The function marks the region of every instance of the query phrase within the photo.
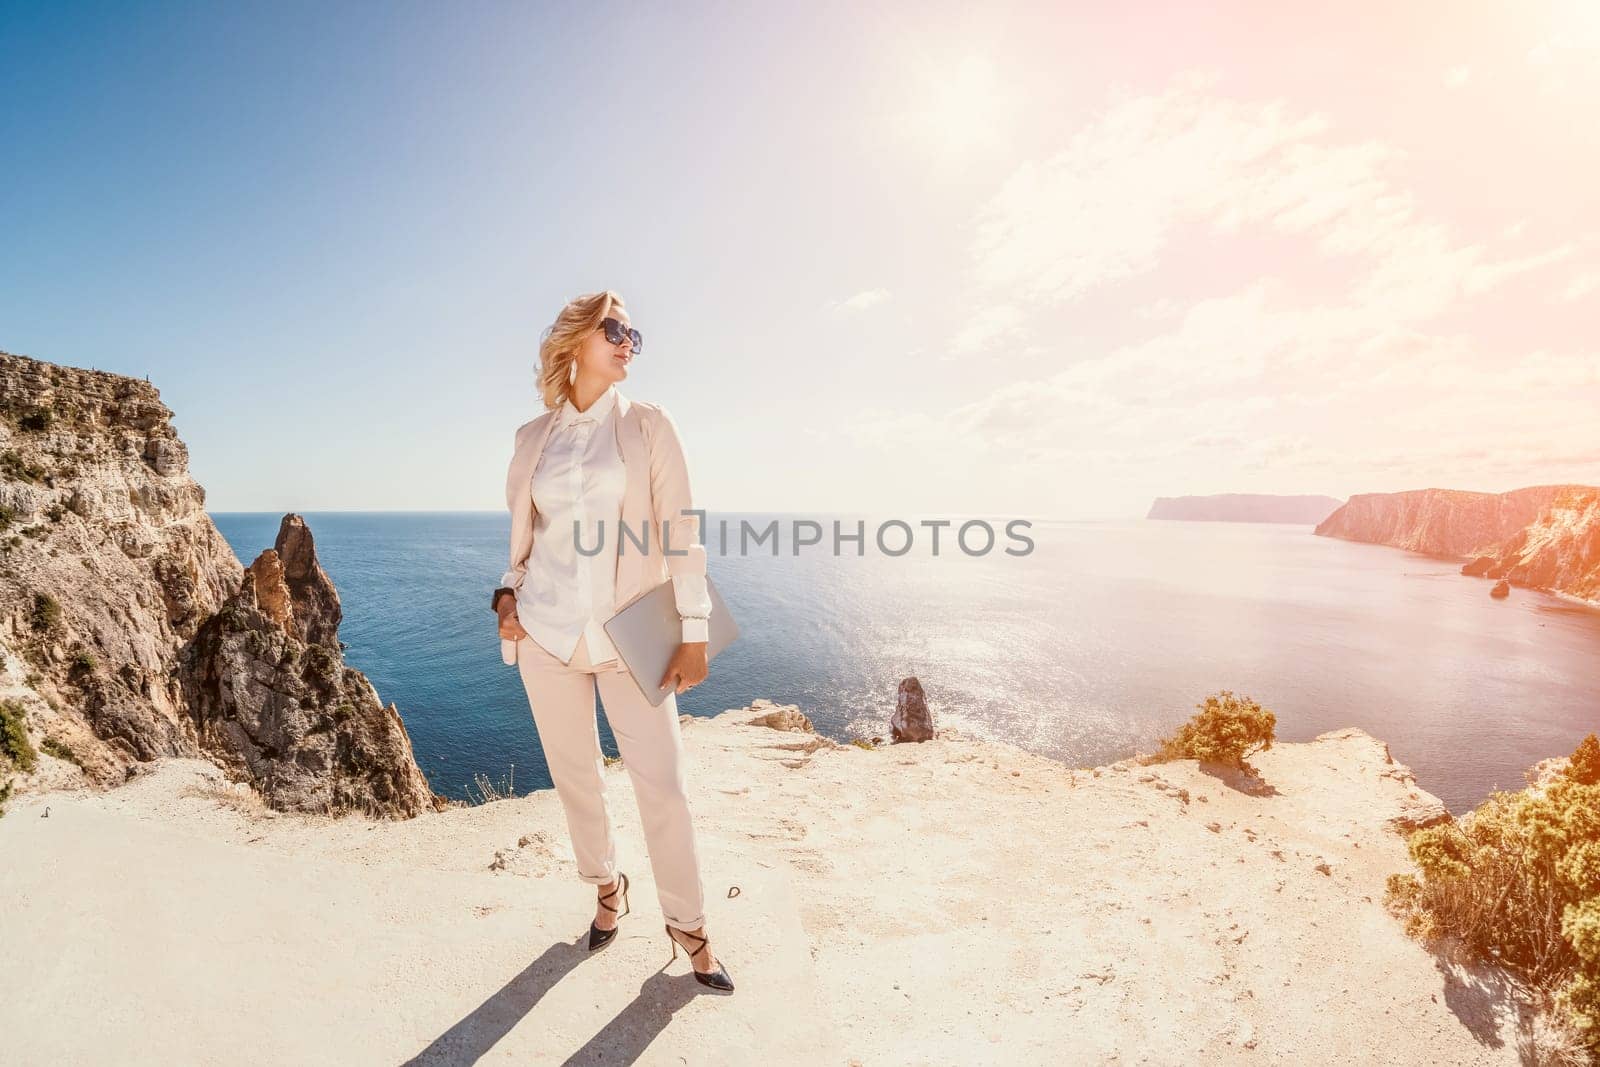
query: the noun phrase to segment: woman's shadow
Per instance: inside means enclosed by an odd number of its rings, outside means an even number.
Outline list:
[[[577,941],[555,943],[485,1001],[405,1063],[407,1067],[474,1064],[507,1035],[562,978],[590,958],[584,936]],[[634,1000],[580,1047],[571,1051],[563,1063],[634,1063],[668,1025],[676,1011],[698,995],[691,976],[668,976],[663,968],[644,982]],[[558,1051],[540,1048],[541,1061]]]

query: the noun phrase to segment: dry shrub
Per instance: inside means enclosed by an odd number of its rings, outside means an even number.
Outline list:
[[[1248,770],[1245,759],[1259,751],[1270,749],[1275,732],[1275,714],[1248,697],[1237,697],[1229,690],[1222,690],[1196,705],[1198,712],[1172,736],[1162,739],[1160,748],[1150,763],[1189,758]]]
[[[1536,1013],[1526,1031],[1519,1036],[1518,1049],[1522,1062],[1537,1067],[1584,1067],[1593,1062],[1581,1035],[1565,1013],[1542,1010]]]
[[[1419,873],[1390,876],[1387,899],[1392,909],[1406,920],[1407,932],[1424,940],[1456,939],[1476,958],[1502,965],[1543,996],[1551,1006],[1550,1035],[1571,1032],[1590,1055],[1600,1053],[1600,744],[1592,733],[1577,749],[1565,770],[1546,782],[1518,792],[1496,792],[1459,822],[1419,830],[1410,836],[1407,847]]]

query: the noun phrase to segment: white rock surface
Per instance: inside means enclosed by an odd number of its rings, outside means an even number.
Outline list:
[[[741,725],[774,705],[685,722],[688,775],[700,841],[712,946],[738,985],[733,997],[700,996],[682,954],[671,967],[628,775],[620,765],[606,772],[632,904],[615,942],[593,959],[582,949],[595,894],[573,874],[563,813],[554,792],[392,822],[262,813],[247,800],[184,795],[198,785],[226,798],[215,767],[175,758],[113,792],[27,796],[0,820],[0,932],[10,981],[0,1020],[11,1062],[391,1064],[401,1062],[724,1064],[1518,1063],[1508,998],[1493,982],[1454,971],[1407,938],[1381,905],[1384,878],[1406,866],[1402,839],[1388,825],[1422,798],[1377,740],[1355,729],[1275,747],[1254,760],[1270,789],[1248,793],[1188,762],[1075,770],[1007,746],[943,733],[932,741],[867,749]]]

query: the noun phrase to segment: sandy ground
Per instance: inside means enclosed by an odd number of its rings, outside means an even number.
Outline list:
[[[1188,763],[1075,770],[1008,746],[954,736],[870,751],[746,724],[757,712],[739,709],[684,724],[713,946],[738,986],[732,997],[703,992],[665,939],[627,771],[613,766],[607,776],[632,906],[613,944],[591,957],[584,948],[594,892],[575,877],[561,808],[553,791],[394,823],[267,814],[232,795],[209,763],[171,759],[115,791],[24,795],[0,819],[0,1058],[8,1063],[363,1064],[427,1063],[622,1064],[1518,1063],[1509,998],[1408,941],[1381,906],[1384,877],[1405,867],[1403,844],[1386,820],[1428,800],[1372,737],[1355,730],[1276,748],[1255,760],[1272,794],[1251,794]]]

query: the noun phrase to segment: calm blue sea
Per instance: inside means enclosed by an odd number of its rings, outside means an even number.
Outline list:
[[[1209,693],[1224,688],[1252,696],[1277,713],[1279,738],[1300,741],[1339,727],[1358,725],[1384,740],[1457,813],[1472,807],[1493,788],[1521,788],[1523,770],[1545,756],[1568,753],[1600,719],[1600,612],[1519,589],[1505,602],[1489,598],[1487,583],[1460,577],[1455,565],[1393,549],[1314,537],[1306,526],[1148,521],[1033,523],[1031,554],[1008,557],[1005,536],[988,556],[966,557],[944,538],[935,557],[924,538],[904,557],[883,556],[868,538],[865,556],[836,557],[823,545],[792,552],[785,518],[779,554],[719,555],[713,541],[709,567],[744,633],[717,661],[707,682],[679,699],[680,711],[707,715],[763,697],[800,706],[821,731],[837,738],[884,733],[900,678],[918,675],[937,719],[1077,765],[1097,765],[1151,747]],[[307,513],[320,557],[342,596],[347,662],[367,673],[384,701],[397,703],[434,790],[463,799],[478,773],[521,794],[550,784],[517,670],[501,663],[489,596],[505,566],[508,520],[504,513]],[[245,564],[273,542],[280,514],[223,513],[214,520]],[[615,741],[601,716],[602,746],[615,755]],[[763,524],[776,516],[713,516],[719,518]]]

